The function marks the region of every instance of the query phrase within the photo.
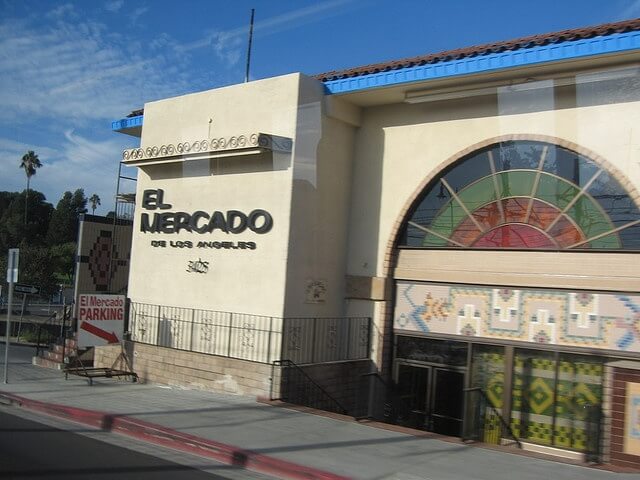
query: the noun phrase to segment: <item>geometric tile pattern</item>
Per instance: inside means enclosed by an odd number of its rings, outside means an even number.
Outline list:
[[[493,289],[492,294],[492,306],[491,315],[488,320],[488,331],[495,336],[503,336],[507,338],[521,338],[523,331],[523,322],[521,322],[519,313],[521,309],[520,300],[520,290],[501,288],[503,289]]]
[[[472,379],[474,387],[480,387],[485,393],[499,414],[502,414],[504,386],[504,357],[503,353],[493,352],[480,352],[474,354],[472,366]],[[494,415],[490,406],[486,406],[486,410],[483,416],[483,429],[484,437],[482,440],[486,443],[492,443],[499,444],[501,438],[505,435],[502,431],[502,425],[498,416]]]
[[[96,291],[107,291],[108,285],[110,279],[111,259],[112,235],[111,231],[102,230],[90,249],[88,265],[90,274],[95,286]],[[117,268],[115,264],[113,269]]]
[[[602,385],[603,365],[596,360],[588,360],[581,356],[563,355],[558,363],[547,353],[536,354],[531,352],[527,355],[516,354],[514,372],[513,405],[511,415],[511,426],[524,438],[531,442],[582,451],[586,451],[588,444],[587,432],[589,407],[601,405],[602,398]]]
[[[112,293],[125,293],[128,284],[128,280],[132,227],[131,222],[120,221],[121,224],[113,225],[113,219],[88,215],[81,221],[81,239],[79,237],[76,277],[77,293],[86,293],[105,292],[110,288]]]
[[[640,352],[640,295],[607,294],[584,291],[570,291],[539,289],[518,289],[465,285],[452,285],[398,281],[394,317],[394,327],[395,331],[432,333],[493,339],[500,339],[531,344],[542,344],[585,347],[618,351]]]

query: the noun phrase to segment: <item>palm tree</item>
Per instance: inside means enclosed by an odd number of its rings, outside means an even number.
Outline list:
[[[92,211],[92,216],[95,212],[95,208],[96,210],[97,206],[101,205],[101,201],[99,196],[98,195],[94,193],[88,200],[91,205]]]
[[[31,176],[35,175],[38,168],[42,166],[37,154],[33,153],[35,152],[30,150],[22,157],[19,168],[23,168],[25,172],[27,179],[27,184],[25,200],[25,205],[24,222],[26,226],[27,220],[27,210],[30,181]]]

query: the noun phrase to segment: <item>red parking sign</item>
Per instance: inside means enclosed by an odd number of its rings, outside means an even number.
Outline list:
[[[125,296],[119,295],[81,294],[78,298],[77,310],[78,324],[78,345],[82,347],[106,345],[112,343],[118,343],[122,338],[124,329],[125,307]]]

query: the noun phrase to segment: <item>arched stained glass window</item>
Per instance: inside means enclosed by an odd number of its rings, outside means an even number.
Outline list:
[[[429,248],[440,247],[555,250],[640,250],[640,211],[626,190],[604,169],[584,156],[565,148],[539,141],[509,141],[495,144],[466,156],[447,170],[427,188],[412,210],[403,228],[402,246]]]

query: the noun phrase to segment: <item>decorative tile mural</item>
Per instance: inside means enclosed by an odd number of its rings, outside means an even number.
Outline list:
[[[495,288],[465,285],[428,284],[405,282],[398,282],[394,318],[394,329],[398,331],[446,334],[510,340],[542,344],[552,344],[640,352],[640,295],[606,294],[582,291]]]

